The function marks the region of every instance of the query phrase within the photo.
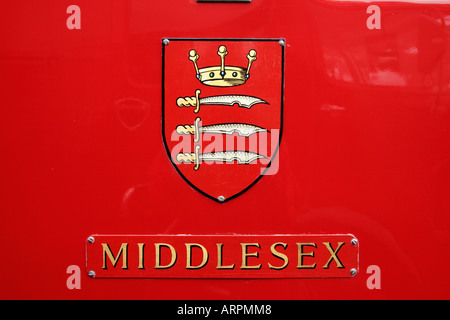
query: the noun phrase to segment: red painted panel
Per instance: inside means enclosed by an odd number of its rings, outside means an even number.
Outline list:
[[[0,298],[117,299],[397,299],[450,298],[450,284],[446,267],[450,261],[446,253],[450,244],[450,103],[449,4],[376,1],[381,11],[381,29],[367,28],[369,2],[310,0],[254,0],[249,4],[210,4],[191,0],[143,1],[78,1],[42,1],[38,3],[5,2],[0,13],[0,61],[2,114],[0,118],[1,172],[0,239],[2,247]],[[283,136],[279,151],[279,171],[263,178],[244,194],[225,203],[218,203],[193,190],[175,171],[166,154],[161,133],[162,77],[161,39],[166,38],[286,38]],[[85,239],[91,234],[308,234],[354,234],[360,242],[359,273],[353,279],[92,279],[83,272],[80,276],[81,289],[67,289],[68,266],[85,266]],[[81,29],[67,29],[67,6],[77,4],[81,10]],[[367,285],[371,265],[379,266],[381,289],[370,289]]]

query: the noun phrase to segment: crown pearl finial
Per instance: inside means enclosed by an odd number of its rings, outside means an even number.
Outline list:
[[[197,77],[198,80],[200,77],[200,75],[198,67],[196,62],[199,58],[199,56],[196,51],[197,50],[192,49],[189,53],[189,61],[190,59],[193,63],[196,71]]]
[[[246,71],[246,75],[247,79],[249,77],[249,73],[252,63],[257,59],[256,56],[256,50],[252,49],[251,49],[248,54],[247,57],[249,61],[248,66]]]
[[[226,45],[219,45],[217,51],[217,55],[219,55],[221,59],[221,63],[218,65],[208,66],[200,68],[197,65],[197,61],[199,57],[196,50],[192,49],[189,52],[189,59],[193,62],[195,69],[197,78],[202,84],[210,86],[221,87],[228,87],[242,85],[249,79],[249,74],[252,63],[256,60],[256,50],[252,49],[247,54],[248,63],[247,67],[225,65],[225,57],[228,53]]]
[[[217,54],[221,57],[221,65],[220,74],[222,77],[222,79],[225,75],[225,57],[228,53],[226,47],[223,45],[221,45],[218,50]]]

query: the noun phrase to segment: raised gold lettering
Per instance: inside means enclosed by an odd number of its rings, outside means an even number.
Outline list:
[[[223,266],[222,264],[223,256],[222,258],[223,253],[222,252],[223,243],[217,243],[217,269],[234,269],[235,265],[235,264]]]
[[[314,256],[314,251],[305,253],[304,251],[303,253],[303,247],[311,246],[315,248],[317,248],[316,244],[314,243],[297,243],[298,247],[298,263],[297,268],[300,269],[313,269],[316,267],[316,263],[309,265],[304,265],[303,258],[305,256],[315,257]]]
[[[276,246],[280,245],[284,247],[285,250],[287,248],[287,244],[285,243],[278,242],[271,245],[271,253],[275,256],[283,260],[284,262],[284,264],[282,266],[278,267],[272,266],[269,262],[268,264],[270,269],[281,270],[285,268],[288,264],[288,258],[286,255],[275,250]]]
[[[155,259],[155,268],[158,269],[166,269],[170,268],[176,263],[177,255],[175,250],[174,247],[169,244],[165,243],[155,243],[155,248],[156,252]],[[161,265],[161,247],[167,247],[170,249],[171,255],[171,259],[170,263],[164,266]]]
[[[106,259],[107,255],[114,268],[122,254],[123,252],[123,260],[122,269],[128,269],[128,253],[127,249],[128,247],[128,243],[122,243],[116,258],[114,256],[108,244],[106,243],[102,243],[103,251],[103,264],[102,268],[107,270],[107,264],[106,266],[107,259]]]
[[[333,260],[336,262],[337,266],[337,268],[345,268],[337,256],[337,253],[345,243],[343,242],[338,242],[338,246],[336,250],[333,249],[330,242],[323,242],[324,246],[325,245],[329,252],[331,256],[330,257],[326,264],[322,267],[325,269],[328,269],[330,265]]]
[[[241,243],[242,249],[242,260],[241,269],[259,269],[261,268],[261,264],[250,266],[247,263],[247,258],[250,257],[257,257],[257,259],[259,254],[258,252],[248,253],[247,251],[247,247],[252,246],[256,246],[254,247],[260,248],[260,247],[259,243]]]
[[[138,243],[139,251],[139,264],[138,269],[145,269],[144,264],[144,249],[145,243]]]
[[[187,256],[186,263],[186,269],[199,269],[206,265],[208,261],[209,256],[207,251],[205,247],[199,244],[195,243],[185,243],[186,247],[186,252]],[[192,266],[192,247],[196,247],[201,248],[203,257],[201,264],[197,266]]]

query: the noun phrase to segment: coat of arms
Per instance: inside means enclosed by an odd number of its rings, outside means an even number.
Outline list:
[[[279,39],[248,40],[226,39],[163,39],[163,138],[170,159],[178,173],[193,187],[205,195],[219,202],[224,202],[233,198],[250,188],[263,175],[267,173],[277,153],[281,136],[283,99],[284,41]]]

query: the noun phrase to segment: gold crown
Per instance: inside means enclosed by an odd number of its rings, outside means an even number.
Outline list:
[[[221,59],[221,65],[217,66],[206,67],[199,69],[197,63],[199,56],[194,49],[190,50],[189,55],[189,59],[193,62],[198,80],[205,85],[222,87],[237,86],[245,83],[249,77],[250,68],[252,64],[256,59],[256,51],[252,49],[249,52],[247,56],[248,60],[248,64],[247,68],[234,66],[229,66],[225,65],[225,57],[228,53],[225,46],[221,45],[218,49],[217,53]]]

